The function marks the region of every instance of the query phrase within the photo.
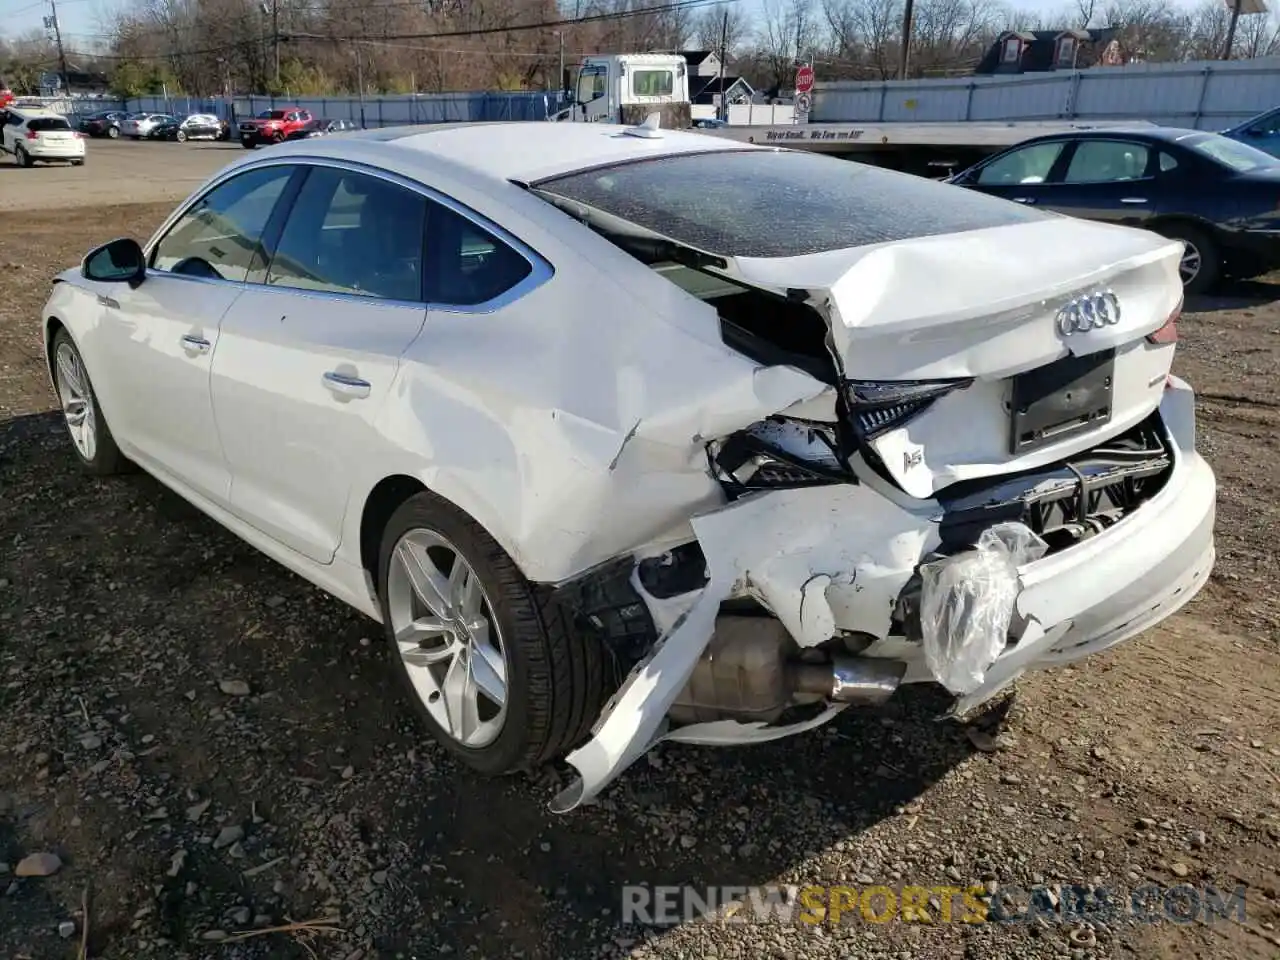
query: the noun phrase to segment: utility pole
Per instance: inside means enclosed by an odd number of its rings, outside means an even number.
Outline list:
[[[719,54],[719,82],[720,110],[718,114],[718,119],[727,120],[728,114],[724,85],[727,51],[728,12],[726,7],[722,14],[722,25]]]
[[[1229,24],[1221,60],[1231,60],[1236,32],[1241,11],[1242,0],[1228,0],[1231,10]]]
[[[272,26],[272,33],[275,87],[279,90],[280,80],[280,52],[279,48],[280,40],[278,16],[278,0],[272,0],[271,6]]]
[[[55,40],[58,53],[63,89],[66,96],[70,96],[68,69],[60,29],[56,7],[56,0],[50,0],[52,15],[49,19],[55,35]]]
[[[912,28],[914,0],[905,0],[903,22],[901,34],[901,43],[899,69],[899,79],[903,80],[907,79]]]

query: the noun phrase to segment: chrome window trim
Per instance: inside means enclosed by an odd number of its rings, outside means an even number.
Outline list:
[[[415,193],[452,211],[507,245],[530,264],[530,273],[521,281],[497,296],[479,304],[465,305],[420,300],[404,301],[336,292],[313,291],[246,281],[220,280],[155,271],[155,275],[179,278],[204,283],[225,284],[280,291],[330,299],[348,300],[355,303],[423,306],[441,312],[460,314],[488,314],[500,310],[521,299],[553,278],[556,270],[545,257],[503,227],[436,189],[396,173],[358,162],[311,155],[293,155],[255,160],[217,175],[200,190],[185,201],[166,219],[144,247],[144,260],[149,264],[154,249],[186,212],[211,192],[234,177],[272,166],[324,166],[372,176]],[[152,268],[148,265],[147,274],[152,275]]]

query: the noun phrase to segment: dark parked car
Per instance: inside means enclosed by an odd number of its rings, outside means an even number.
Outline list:
[[[315,118],[306,126],[290,133],[286,139],[291,140],[296,140],[312,138],[340,132],[353,131],[359,129],[358,125],[352,120]]]
[[[120,135],[120,124],[129,115],[124,111],[103,111],[85,117],[79,121],[79,128],[81,132],[92,137],[107,137],[116,140]]]
[[[230,135],[229,125],[212,114],[194,114],[179,118],[168,118],[153,126],[147,135],[147,139],[159,139],[183,142],[189,139],[206,139],[219,140],[228,139]]]
[[[1274,156],[1280,156],[1280,107],[1254,116],[1234,127],[1222,131],[1223,135],[1246,143]]]
[[[1250,146],[1215,133],[1163,127],[1085,131],[1034,138],[991,157],[948,179],[953,183],[1022,204],[1088,219],[1148,229],[1187,244],[1180,270],[1186,291],[1196,294],[1213,288],[1223,276],[1251,277],[1280,267],[1280,160]]]

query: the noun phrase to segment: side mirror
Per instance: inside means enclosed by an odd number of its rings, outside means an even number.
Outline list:
[[[146,270],[145,258],[141,246],[131,238],[121,238],[112,241],[90,252],[82,261],[81,274],[87,279],[100,282],[127,282],[131,288],[135,288],[145,280]]]

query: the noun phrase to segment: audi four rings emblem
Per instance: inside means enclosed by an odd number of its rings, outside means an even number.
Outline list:
[[[1062,307],[1057,314],[1057,328],[1064,337],[1119,323],[1121,316],[1121,309],[1118,297],[1110,290],[1095,292],[1075,298]]]

